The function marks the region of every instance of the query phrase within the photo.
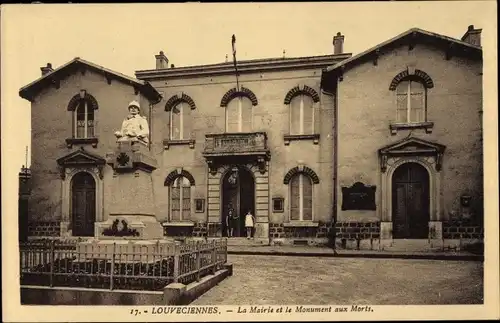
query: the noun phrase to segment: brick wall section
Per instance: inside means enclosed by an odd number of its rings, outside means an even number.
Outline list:
[[[443,239],[484,239],[484,229],[482,225],[469,221],[450,221],[446,222],[443,222]]]
[[[164,236],[169,237],[176,237],[180,236],[189,237],[205,237],[207,232],[207,227],[205,222],[195,222],[193,226],[164,226],[163,229]]]
[[[331,222],[320,222],[318,227],[284,227],[283,224],[270,223],[270,239],[289,238],[328,238],[334,224]],[[335,225],[336,239],[343,239],[354,240],[359,239],[379,239],[380,235],[380,222],[337,222]]]
[[[35,222],[30,222],[28,225],[28,236],[33,236],[37,237],[44,236],[51,236],[51,237],[60,235],[60,222],[50,221],[39,221]]]

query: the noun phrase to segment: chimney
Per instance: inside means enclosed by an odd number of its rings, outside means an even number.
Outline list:
[[[475,46],[481,46],[481,33],[482,29],[476,29],[475,30],[474,25],[469,25],[467,30],[465,34],[462,36],[461,40]]]
[[[156,69],[164,69],[168,68],[168,59],[165,55],[163,51],[160,51],[158,55],[155,55],[156,61]]]
[[[43,67],[40,67],[40,68],[42,75],[43,76],[53,71],[53,69],[51,63],[47,63],[47,65]]]
[[[342,54],[343,52],[344,35],[341,35],[341,33],[339,31],[336,36],[333,37],[334,54]]]

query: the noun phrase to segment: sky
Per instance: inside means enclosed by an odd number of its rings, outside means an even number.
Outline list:
[[[169,59],[169,63],[178,67],[183,66],[224,62],[227,54],[231,60],[231,35],[236,34],[238,60],[274,57],[282,57],[284,49],[287,57],[324,55],[333,53],[332,38],[338,31],[345,35],[344,51],[356,54],[414,27],[457,38],[461,38],[469,24],[484,29],[482,33],[491,32],[486,25],[496,18],[494,2],[467,1],[450,3],[434,2],[334,3],[217,4],[144,4],[94,5],[67,4],[51,5],[40,4],[30,5],[8,5],[2,7],[1,31],[2,83],[2,138],[15,137],[15,145],[2,146],[2,156],[8,155],[11,162],[18,168],[25,163],[25,147],[30,145],[30,103],[18,96],[19,89],[40,77],[40,68],[50,62],[55,69],[76,56],[133,77],[136,70],[155,68],[155,56],[161,49]],[[491,6],[492,10],[486,10],[485,3]]]

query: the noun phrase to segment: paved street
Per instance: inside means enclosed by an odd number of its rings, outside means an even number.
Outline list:
[[[391,259],[335,258],[276,256],[229,255],[227,260],[233,264],[233,276],[226,279],[193,302],[192,305],[295,304],[359,304],[392,305],[475,304],[482,303],[483,295],[483,263],[468,261],[413,260]]]

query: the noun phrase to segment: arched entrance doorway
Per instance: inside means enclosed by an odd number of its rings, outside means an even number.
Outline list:
[[[72,205],[71,209],[72,229],[72,236],[94,236],[94,227],[96,219],[96,184],[94,178],[88,172],[80,172],[73,177],[71,187]]]
[[[429,175],[425,167],[417,163],[405,163],[397,168],[394,173],[392,179],[392,206],[393,238],[423,239],[428,237],[428,225],[430,217],[429,210],[430,197],[429,192]]]
[[[234,226],[233,237],[245,237],[244,216],[249,210],[255,216],[255,183],[253,175],[247,168],[235,166],[229,169],[223,177],[221,185],[222,199],[221,212],[222,236],[228,236],[227,218],[231,208],[235,217],[232,223]]]

